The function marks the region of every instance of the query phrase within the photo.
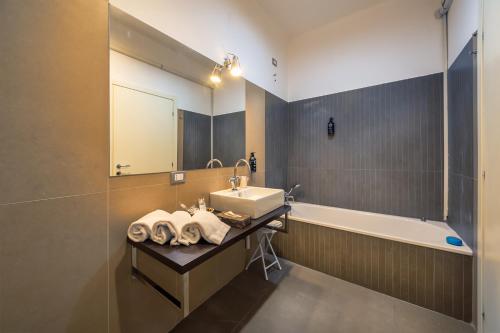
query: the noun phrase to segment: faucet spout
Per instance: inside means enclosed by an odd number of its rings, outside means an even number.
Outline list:
[[[248,169],[249,173],[251,173],[251,169],[249,164],[247,160],[243,159],[241,159],[237,161],[234,167],[233,173],[233,177],[230,178],[229,181],[231,183],[233,192],[234,191],[237,191],[240,183],[240,178],[241,177],[237,176],[237,170],[238,166],[242,163],[246,164],[246,165]]]
[[[248,169],[249,173],[251,173],[251,169],[249,163],[246,159],[241,159],[237,161],[234,167],[233,174],[234,177],[238,176],[237,175],[237,170],[238,166],[242,163],[246,164],[246,165]]]

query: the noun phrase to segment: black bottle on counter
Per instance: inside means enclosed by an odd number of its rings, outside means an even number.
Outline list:
[[[254,154],[256,153],[252,152],[251,151],[251,155],[249,159],[250,168],[252,173],[256,172],[257,168],[257,162]]]
[[[335,129],[335,125],[332,117],[331,117],[328,123],[328,136],[334,136]]]

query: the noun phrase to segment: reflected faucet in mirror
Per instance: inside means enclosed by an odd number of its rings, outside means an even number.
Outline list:
[[[242,163],[246,164],[249,174],[251,173],[250,165],[246,159],[241,159],[237,161],[234,167],[233,174],[233,175],[229,180],[230,184],[231,182],[232,190],[234,191],[238,190],[238,188],[240,185],[241,178],[238,176],[237,177],[237,172],[238,166]]]
[[[218,163],[222,169],[223,167],[223,166],[222,162],[218,159],[212,159],[210,160],[209,160],[206,166],[206,168],[213,168],[214,163]]]

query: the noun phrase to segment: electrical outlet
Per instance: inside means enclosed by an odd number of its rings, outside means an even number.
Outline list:
[[[170,173],[170,181],[172,185],[177,184],[185,183],[186,174],[185,171],[175,171]]]

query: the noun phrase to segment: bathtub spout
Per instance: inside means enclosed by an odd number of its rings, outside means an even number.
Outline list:
[[[427,220],[427,218],[426,217],[422,217],[419,219],[423,222],[426,222]]]

